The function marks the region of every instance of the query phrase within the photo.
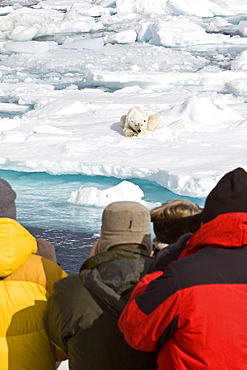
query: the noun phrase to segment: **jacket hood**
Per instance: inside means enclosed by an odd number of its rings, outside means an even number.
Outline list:
[[[113,314],[118,316],[125,306],[136,283],[147,273],[153,272],[155,269],[154,260],[150,257],[146,251],[130,248],[126,248],[98,254],[86,261],[81,270],[80,276],[86,288],[94,294],[111,310]]]
[[[247,189],[247,172],[242,168],[238,168],[232,171],[231,171],[224,175],[221,179],[216,185],[214,189],[210,192],[206,199],[204,208],[202,214],[202,222],[205,223],[210,221],[216,217],[221,214],[237,213],[241,213],[247,212],[247,199],[246,195]]]
[[[0,277],[7,277],[19,268],[26,260],[30,255],[37,252],[37,248],[36,239],[22,226],[16,221],[12,219],[6,218],[0,218]]]
[[[233,248],[247,248],[247,213],[243,212],[237,213],[231,213],[218,215],[217,217],[210,221],[202,225],[198,231],[194,233],[187,243],[186,247],[179,257],[182,258],[190,255],[197,252],[201,249],[206,246],[214,246],[228,248],[228,247]]]

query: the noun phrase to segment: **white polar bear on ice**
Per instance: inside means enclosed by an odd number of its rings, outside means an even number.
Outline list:
[[[147,112],[142,108],[138,106],[131,108],[127,114],[121,117],[121,122],[123,130],[123,135],[127,137],[137,136],[141,136],[145,134],[146,130],[153,131],[158,128],[159,119],[159,115],[155,114],[148,116]]]

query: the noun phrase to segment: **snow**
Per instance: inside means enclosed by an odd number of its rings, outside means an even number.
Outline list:
[[[120,0],[116,1],[85,1],[81,2],[48,0],[28,7],[14,2],[1,6],[0,45],[1,54],[0,67],[0,112],[5,113],[0,120],[0,168],[24,171],[45,171],[51,174],[77,174],[112,176],[122,179],[140,178],[154,181],[179,195],[204,198],[221,176],[228,171],[240,166],[245,167],[247,110],[246,105],[247,85],[246,22],[242,15],[246,13],[241,1],[153,1]],[[159,129],[142,137],[127,138],[122,135],[120,117],[135,105],[141,105],[149,114],[156,113],[160,116]],[[207,53],[194,52],[195,48]]]
[[[95,187],[85,187],[71,193],[68,201],[69,203],[85,205],[94,206],[105,207],[109,204],[116,201],[134,201],[139,202],[146,205],[142,199],[144,194],[140,187],[128,181],[123,181],[115,186],[109,188],[105,190],[100,190]]]
[[[0,10],[0,169],[30,172],[46,172],[50,174],[79,174],[115,177],[123,181],[118,186],[102,191],[96,188],[81,188],[70,194],[69,202],[90,205],[106,205],[109,200],[118,200],[130,193],[136,201],[142,201],[142,190],[129,182],[133,177],[153,181],[179,195],[204,198],[223,174],[239,166],[246,168],[247,98],[247,9],[244,0],[76,0],[48,0],[44,1],[22,0],[2,0]],[[140,137],[127,138],[122,135],[120,119],[132,106],[141,106],[150,114],[157,113],[160,117],[159,128]]]
[[[64,361],[62,362],[61,362],[60,366],[57,368],[60,370],[65,370],[69,369],[68,365],[68,361]]]

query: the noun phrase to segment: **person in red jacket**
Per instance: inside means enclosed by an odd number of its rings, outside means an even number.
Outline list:
[[[210,193],[206,200],[202,216],[202,227],[192,235],[178,259],[170,263],[165,270],[146,275],[136,286],[128,303],[125,307],[119,319],[119,328],[123,333],[127,342],[137,350],[152,351],[158,348],[159,352],[157,363],[157,369],[168,370],[202,369],[213,370],[240,370],[247,369],[247,231],[247,173],[241,168],[237,168],[224,176]]]

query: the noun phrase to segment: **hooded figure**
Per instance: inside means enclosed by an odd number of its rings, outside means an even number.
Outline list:
[[[0,338],[0,366],[1,370],[23,370],[27,369],[44,370],[55,370],[55,360],[65,359],[64,354],[60,358],[58,352],[51,345],[44,328],[43,321],[43,313],[46,306],[47,300],[53,291],[53,283],[67,274],[55,263],[37,255],[37,241],[28,231],[15,220],[16,216],[15,201],[16,195],[10,185],[4,180],[0,178],[0,315],[1,319]]]
[[[103,211],[101,234],[99,241],[94,244],[90,257],[82,266],[78,274],[72,274],[54,285],[55,293],[50,297],[44,320],[46,330],[53,342],[60,347],[68,354],[70,370],[146,370],[156,369],[156,357],[155,352],[147,353],[140,351],[136,351],[127,344],[117,325],[118,318],[127,301],[136,283],[146,274],[154,271],[154,262],[150,255],[152,247],[150,229],[150,215],[146,207],[136,202],[122,201],[112,203]]]
[[[16,220],[16,206],[15,204],[16,194],[9,183],[5,180],[0,178],[0,218],[4,217],[9,218]],[[47,241],[41,238],[36,238],[37,248],[38,246],[37,254],[50,260],[57,263],[57,260],[54,246]]]
[[[184,250],[177,260],[170,263],[163,272],[156,272],[147,276],[138,283],[120,317],[119,328],[124,334],[126,340],[134,349],[151,351],[158,347],[160,348],[157,363],[157,370],[179,370],[198,369],[217,370],[228,369],[241,370],[246,368],[247,360],[247,316],[246,311],[247,297],[247,173],[241,168],[237,168],[224,176],[207,197],[202,216],[203,224],[189,239]]]

